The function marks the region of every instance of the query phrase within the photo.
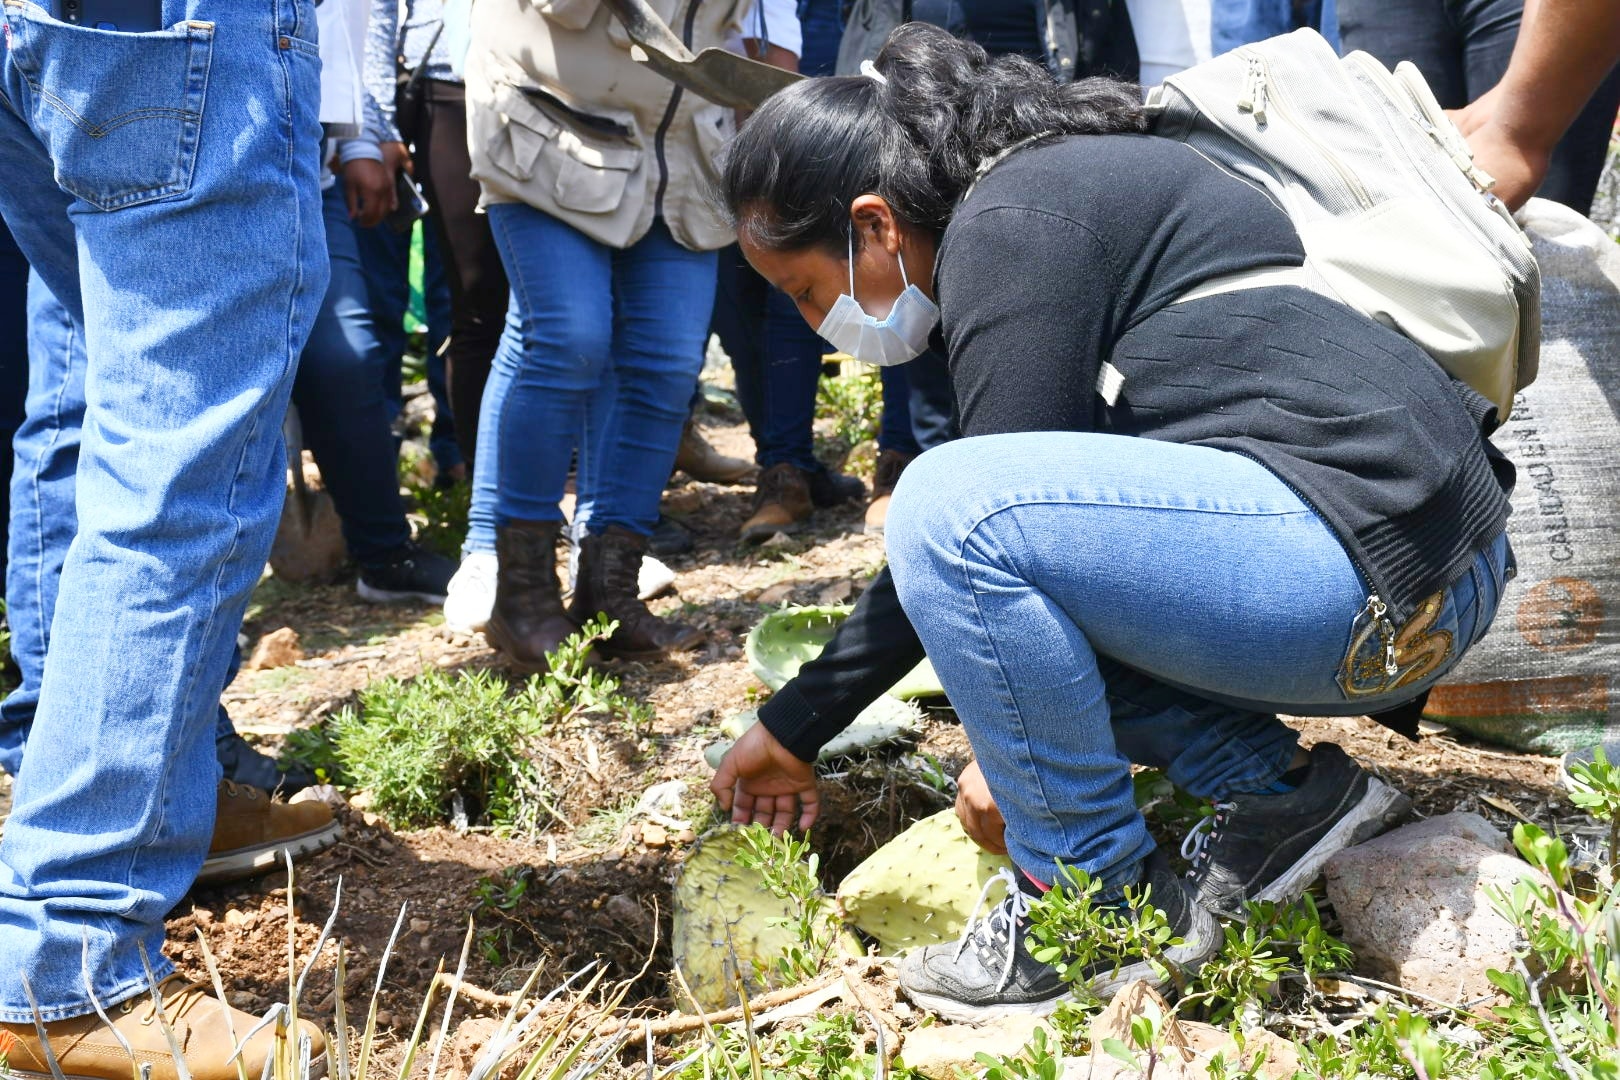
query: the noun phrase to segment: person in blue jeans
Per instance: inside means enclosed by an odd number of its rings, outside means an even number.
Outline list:
[[[234,1077],[227,1021],[244,1033],[254,1021],[177,976],[163,952],[164,918],[191,885],[210,848],[219,784],[213,742],[216,709],[247,600],[267,557],[286,481],[280,431],[296,364],[326,285],[326,256],[318,224],[318,78],[314,4],[300,1],[169,0],[155,33],[92,30],[57,22],[36,4],[5,0],[0,84],[0,216],[84,343],[83,396],[70,401],[62,371],[31,365],[28,414],[15,442],[18,476],[29,476],[64,429],[80,440],[76,474],[79,514],[48,624],[12,605],[13,633],[39,634],[46,643],[42,676],[0,851],[0,1026],[12,1039],[11,1068],[47,1072],[37,1017],[65,1073],[110,1080],[129,1075],[121,1039],[157,1060],[168,1055],[164,1039],[134,1000],[148,991],[147,960],[172,1013],[187,1016],[186,1066],[197,1080]],[[28,522],[14,483],[8,581],[54,557],[39,521]],[[271,1052],[268,1030],[245,1046],[240,1065],[261,1072]],[[313,1025],[301,1028],[323,1069],[325,1042]],[[91,996],[115,1016],[113,1033],[96,1018]]]
[[[1295,899],[1331,854],[1393,825],[1411,803],[1328,743],[1304,750],[1278,715],[1368,715],[1412,735],[1426,693],[1488,629],[1513,566],[1505,529],[1514,469],[1487,441],[1497,410],[1402,335],[1306,287],[1253,282],[1254,271],[1302,266],[1305,252],[1290,218],[1270,200],[1177,141],[1150,136],[1135,86],[1103,80],[1062,88],[1020,57],[995,58],[931,25],[898,27],[865,75],[793,85],[767,101],[733,141],[721,187],[746,256],[832,342],[896,363],[933,345],[948,357],[963,439],[925,452],[899,481],[886,534],[893,586],[913,639],[894,625],[886,663],[900,673],[926,650],[973,746],[980,801],[962,813],[973,834],[1012,856],[1005,897],[957,943],[913,950],[901,964],[900,985],[915,1002],[954,1020],[1051,1011],[1071,990],[1054,968],[1032,957],[1020,928],[1032,898],[1075,871],[1097,886],[1096,900],[1134,918],[1126,893],[1145,889],[1175,935],[1167,960],[1194,969],[1220,947],[1217,917],[1242,918],[1247,901]],[[816,817],[814,752],[837,729],[817,714],[762,715],[723,759],[712,786],[732,818],[784,828]],[[1180,878],[1149,835],[1132,797],[1131,762],[1162,768],[1183,791],[1215,801],[1215,815],[1188,839],[1191,874]],[[1105,996],[1133,978],[1165,979],[1147,960],[1069,970]],[[1211,280],[1237,287],[1189,296]]]
[[[302,357],[291,400],[298,409],[303,434],[337,510],[347,550],[358,567],[356,587],[361,598],[373,602],[417,601],[442,605],[455,564],[415,542],[399,492],[397,468],[398,452],[391,425],[389,359],[383,344],[384,334],[362,262],[358,234],[363,228],[352,219],[343,179],[334,178],[324,193],[322,206],[330,264],[330,283]],[[343,166],[346,173],[362,166],[380,167],[374,159],[350,156]]]
[[[23,419],[28,377],[27,314],[28,264],[4,222],[0,220],[0,584],[4,579],[5,555],[5,532],[9,518],[9,491],[13,460],[12,439]],[[10,681],[7,675],[0,673],[0,685]]]

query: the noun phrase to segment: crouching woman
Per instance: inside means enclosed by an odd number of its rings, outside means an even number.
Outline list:
[[[1240,915],[1245,900],[1297,897],[1330,853],[1388,827],[1409,804],[1329,744],[1304,752],[1277,715],[1375,715],[1411,730],[1424,693],[1487,631],[1512,564],[1504,532],[1513,469],[1485,441],[1495,410],[1401,335],[1294,282],[1304,251],[1289,218],[1264,195],[1177,142],[1148,135],[1135,88],[1096,79],[1060,87],[1034,67],[914,24],[897,30],[864,76],[807,81],[779,94],[754,115],[729,152],[723,187],[746,256],[833,343],[873,362],[903,362],[935,340],[948,357],[964,439],[929,451],[908,469],[895,496],[886,541],[900,600],[964,724],[1024,881],[962,942],[909,956],[902,982],[915,1000],[957,1019],[1052,1008],[1065,986],[1026,952],[1019,919],[1062,864],[1099,879],[1108,901],[1144,884],[1185,943],[1171,957],[1193,965],[1217,948],[1215,914]],[[1191,876],[1172,874],[1133,803],[1129,763],[1159,766],[1184,790],[1215,800],[1218,812],[1190,843]],[[761,729],[724,769],[754,820],[788,820],[794,798],[813,805],[813,778]],[[1102,992],[1141,970],[1095,973]]]

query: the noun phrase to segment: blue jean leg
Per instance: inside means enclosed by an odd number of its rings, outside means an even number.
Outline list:
[[[9,488],[13,461],[12,440],[23,419],[27,387],[28,354],[27,345],[27,298],[28,264],[4,223],[0,220],[0,585],[4,581],[6,523],[9,519]]]
[[[302,423],[305,443],[313,454],[340,518],[344,538],[352,559],[363,564],[405,543],[412,536],[398,492],[397,453],[390,425],[385,376],[387,361],[377,330],[353,223],[349,220],[341,180],[324,193],[322,206],[330,268],[330,282],[301,360],[292,395]]]
[[[1132,799],[1128,761],[1165,767],[1186,790],[1213,798],[1264,788],[1285,768],[1295,740],[1274,712],[1355,714],[1392,706],[1423,688],[1416,684],[1397,697],[1348,702],[1335,680],[1368,590],[1332,532],[1286,485],[1249,458],[1212,449],[1108,435],[1047,433],[960,440],[928,452],[906,470],[896,493],[886,537],[900,597],[961,717],[986,778],[1007,820],[1009,849],[1021,869],[1045,881],[1055,861],[1079,866],[1114,886],[1130,881],[1151,843]],[[1490,619],[1457,589],[1457,612],[1443,613],[1461,643],[1471,643]]]
[[[714,296],[714,254],[690,252],[676,244],[661,222],[628,250],[609,249],[562,222],[523,204],[499,204],[489,207],[489,219],[516,297],[491,375],[499,405],[495,520],[562,520],[559,505],[574,449],[582,448],[579,501],[589,509],[593,530],[617,525],[645,535],[653,528],[702,359],[702,345]],[[486,390],[484,414],[495,402]]]
[[[46,1022],[91,1012],[80,963],[102,1003],[120,1003],[147,983],[138,946],[144,945],[160,978],[173,968],[161,955],[165,916],[192,883],[210,842],[218,768],[212,740],[217,704],[247,598],[268,554],[286,480],[280,428],[298,355],[324,291],[327,273],[317,188],[318,74],[312,3],[178,0],[164,4],[168,31],[136,35],[67,27],[33,4],[4,0],[9,47],[0,61],[0,208],[38,275],[83,330],[85,363],[76,483],[77,531],[63,559],[37,703],[0,852],[0,1022],[29,1023],[26,977]],[[15,512],[11,548],[44,546],[38,532],[25,539]],[[76,406],[58,394],[64,416]]]
[[[496,544],[500,442],[500,416],[518,364],[493,362],[480,401],[476,439],[478,451],[473,460],[472,491],[468,516],[468,533],[463,545],[463,554],[495,554]],[[518,297],[512,292],[507,311],[507,323],[496,352],[497,360],[504,352],[520,357],[522,328]]]

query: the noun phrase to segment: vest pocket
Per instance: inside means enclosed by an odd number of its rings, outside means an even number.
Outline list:
[[[4,10],[11,55],[32,92],[32,125],[49,150],[61,188],[99,210],[110,211],[187,193],[192,185],[202,125],[214,33],[213,23],[192,21],[152,33],[128,33],[80,27],[54,20],[35,4],[6,0]]]
[[[492,163],[541,197],[535,204],[545,209],[546,195],[559,208],[584,213],[611,213],[623,202],[629,179],[641,163],[643,152],[632,140],[634,117],[628,113],[582,114],[508,84],[496,87],[494,106],[506,122],[495,131],[489,150]]]

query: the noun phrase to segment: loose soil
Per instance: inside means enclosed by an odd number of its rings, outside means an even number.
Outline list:
[[[860,505],[819,511],[807,531],[761,548],[742,548],[733,537],[749,510],[750,487],[700,484],[678,476],[665,496],[665,511],[694,532],[695,551],[666,560],[677,573],[676,592],[652,605],[703,626],[709,642],[697,652],[661,663],[619,665],[626,690],[655,708],[652,734],[639,745],[622,731],[583,725],[565,757],[593,781],[572,786],[563,807],[568,820],[531,841],[445,827],[399,832],[359,805],[341,805],[344,841],[296,867],[294,950],[301,965],[343,892],[334,932],[346,951],[349,1024],[362,1023],[382,956],[404,905],[396,948],[381,983],[379,1025],[391,1041],[408,1036],[436,967],[453,969],[470,919],[476,935],[466,979],[492,992],[514,991],[538,962],[547,987],[596,958],[606,962],[614,979],[630,978],[652,960],[627,1000],[642,1012],[672,1009],[668,976],[671,884],[692,834],[629,813],[642,791],[666,780],[686,782],[682,816],[699,833],[712,813],[702,752],[721,721],[767,694],[748,669],[741,646],[750,627],[776,605],[853,601],[883,562],[882,540],[862,535]],[[408,677],[432,667],[459,669],[501,666],[481,638],[452,633],[429,606],[372,606],[356,600],[351,582],[297,587],[267,577],[255,597],[244,632],[250,642],[286,626],[297,631],[307,657],[293,666],[241,673],[223,697],[240,730],[273,751],[286,736],[353,702],[357,691],[383,676]],[[1475,810],[1506,829],[1520,816],[1549,824],[1577,819],[1556,783],[1556,761],[1492,748],[1437,730],[1412,743],[1364,719],[1292,720],[1307,743],[1332,740],[1413,796],[1420,814]],[[948,709],[931,710],[918,743],[830,766],[823,785],[826,810],[813,835],[830,882],[915,818],[950,805],[953,797],[927,778],[929,758],[951,777],[970,759],[967,741]],[[258,1012],[286,998],[288,983],[288,881],[278,872],[256,881],[193,892],[170,917],[170,953],[188,975],[205,976],[197,936],[207,938],[235,1005]],[[326,948],[306,986],[302,1007],[329,1025],[333,1019],[335,950]],[[740,423],[710,420],[708,435],[723,451],[746,456],[752,448]]]

